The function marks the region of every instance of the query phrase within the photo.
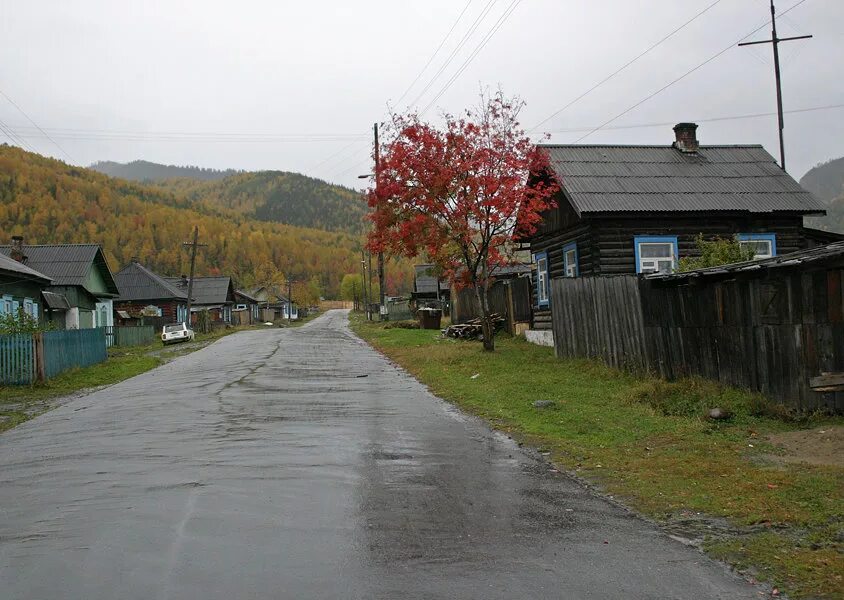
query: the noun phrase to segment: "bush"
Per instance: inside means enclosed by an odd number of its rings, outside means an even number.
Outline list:
[[[702,378],[694,377],[671,382],[660,379],[645,381],[632,387],[629,393],[630,400],[647,405],[665,416],[696,417],[705,417],[712,408],[720,408],[732,414],[733,418],[745,416],[774,416],[780,418],[784,416],[776,407],[780,406],[772,403],[762,395],[724,386]]]
[[[680,259],[678,271],[683,272],[698,269],[753,260],[755,255],[752,248],[741,245],[737,237],[729,239],[717,238],[711,241],[706,241],[700,233],[696,238],[696,245],[700,253],[700,257],[685,257]]]

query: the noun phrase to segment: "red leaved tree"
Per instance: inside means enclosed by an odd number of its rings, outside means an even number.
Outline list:
[[[424,253],[458,289],[472,285],[482,311],[484,350],[494,350],[493,330],[488,300],[488,291],[497,269],[510,261],[514,236],[535,232],[541,212],[553,206],[552,196],[559,187],[549,178],[534,175],[547,172],[547,155],[528,139],[517,120],[523,102],[508,100],[500,92],[489,98],[482,96],[479,107],[468,110],[461,119],[446,114],[442,128],[422,121],[416,113],[394,115],[382,148],[374,186],[367,192],[373,226],[368,243],[372,250],[413,257]]]

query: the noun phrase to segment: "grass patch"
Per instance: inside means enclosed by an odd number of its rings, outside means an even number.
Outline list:
[[[385,327],[352,315],[352,329],[418,378],[437,394],[525,442],[551,451],[553,459],[653,518],[669,524],[698,513],[729,520],[730,532],[705,544],[712,553],[742,568],[756,567],[759,577],[775,582],[795,597],[844,598],[839,576],[844,570],[841,538],[844,525],[844,470],[836,467],[773,464],[764,457],[777,450],[764,441],[768,434],[809,426],[842,424],[842,419],[816,416],[799,421],[778,418],[778,411],[759,396],[696,379],[670,383],[631,376],[594,361],[556,359],[552,350],[505,336],[497,337],[495,353],[483,353],[480,343],[441,338],[439,332]],[[710,421],[704,415],[715,406],[732,411],[728,421]],[[535,400],[553,400],[553,409],[537,409],[532,405]],[[772,552],[773,548],[798,547],[800,552]]]

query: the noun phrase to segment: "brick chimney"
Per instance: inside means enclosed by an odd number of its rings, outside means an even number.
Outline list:
[[[188,277],[182,273],[181,278],[180,285],[183,287],[187,288],[189,283],[188,281]]]
[[[696,137],[696,131],[699,126],[695,123],[678,123],[673,128],[676,138],[673,146],[683,153],[696,153],[699,148],[699,143]]]
[[[23,236],[12,236],[11,241],[11,248],[10,257],[14,260],[23,263],[26,261],[26,257],[23,251]]]

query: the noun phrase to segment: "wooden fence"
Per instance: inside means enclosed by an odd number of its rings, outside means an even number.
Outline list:
[[[496,281],[489,290],[488,299],[491,312],[499,314],[505,318],[507,330],[512,334],[516,334],[517,325],[521,323],[530,323],[532,310],[530,277],[520,277],[516,278]],[[474,288],[465,288],[456,292],[452,290],[452,306],[451,311],[452,323],[459,324],[480,317],[481,312]]]
[[[31,384],[35,379],[35,352],[32,334],[17,334],[0,336],[0,385],[14,385]]]
[[[41,333],[0,336],[0,385],[27,385],[39,380],[49,379],[68,369],[88,366],[105,361],[107,357],[106,338],[105,328],[51,331]]]
[[[704,280],[693,284],[642,279],[633,276],[566,278],[553,279],[551,305],[556,354],[560,357],[599,357],[610,365],[640,372],[649,372],[669,379],[696,374],[729,385],[760,392],[776,401],[797,409],[844,411],[844,392],[815,390],[810,382],[825,373],[844,371],[844,295],[842,291],[842,268],[805,272],[796,269],[761,278],[751,275],[722,280]]]

